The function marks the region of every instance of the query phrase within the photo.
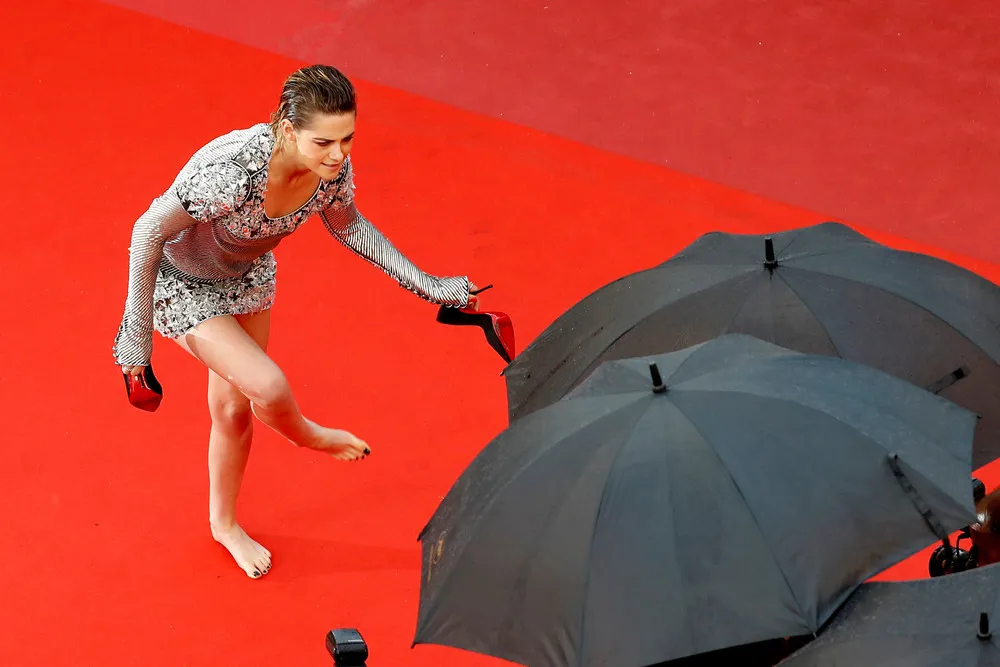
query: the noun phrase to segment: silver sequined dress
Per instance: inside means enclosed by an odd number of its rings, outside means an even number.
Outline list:
[[[400,285],[431,302],[457,307],[466,306],[470,295],[467,277],[440,278],[423,272],[395,248],[354,206],[353,166],[348,156],[335,180],[321,180],[312,197],[299,210],[277,219],[266,216],[263,205],[268,179],[268,162],[275,142],[267,124],[263,123],[218,137],[197,151],[182,169],[166,192],[156,199],[134,225],[131,237],[128,288],[124,314],[112,347],[117,363],[125,365],[149,365],[154,329],[167,338],[179,337],[201,322],[218,315],[258,312],[270,308],[275,298],[276,264],[272,249],[315,213],[335,239],[394,278]]]

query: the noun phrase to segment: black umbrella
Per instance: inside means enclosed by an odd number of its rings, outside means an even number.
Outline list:
[[[974,520],[970,458],[975,416],[950,402],[879,371],[832,357],[797,354],[747,336],[733,335],[653,359],[607,362],[567,397],[512,424],[479,454],[446,496],[421,534],[423,565],[416,643],[445,644],[537,667],[636,667],[731,646],[815,632],[860,582]]]
[[[898,251],[874,242],[841,224],[827,223],[772,235],[771,245],[764,236],[709,233],[660,266],[624,277],[592,293],[557,319],[505,369],[511,421],[562,397],[602,361],[669,352],[729,333],[744,333],[804,353],[832,355],[868,365],[937,392],[980,415],[973,458],[976,468],[1000,456],[1000,321],[1000,287],[958,266],[920,254]]]
[[[833,667],[867,665],[882,667],[1000,667],[1000,605],[997,600],[1000,589],[1000,564],[981,568],[937,578],[902,582],[870,582],[859,587],[819,637],[782,662],[780,667]]]

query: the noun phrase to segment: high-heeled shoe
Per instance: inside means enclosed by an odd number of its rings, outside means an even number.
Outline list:
[[[436,317],[437,322],[448,325],[463,326],[476,326],[482,329],[488,343],[501,357],[505,362],[510,363],[515,355],[515,336],[512,321],[506,313],[494,311],[477,311],[472,308],[457,308],[445,306],[441,306]],[[493,286],[490,285],[472,293],[477,294]]]
[[[128,400],[136,408],[151,412],[156,411],[162,401],[163,393],[162,387],[155,376],[152,367],[149,365],[144,368],[142,375],[123,374]]]

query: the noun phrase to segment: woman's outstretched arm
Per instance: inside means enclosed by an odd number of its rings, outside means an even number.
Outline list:
[[[466,307],[470,302],[470,282],[467,276],[439,277],[424,272],[404,255],[369,221],[357,210],[353,198],[353,178],[350,161],[343,167],[349,170],[340,191],[331,204],[319,213],[320,218],[331,235],[348,248],[380,269],[398,282],[402,287],[431,302],[454,307]]]

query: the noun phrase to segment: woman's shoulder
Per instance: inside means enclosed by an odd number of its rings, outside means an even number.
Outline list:
[[[206,221],[239,208],[249,197],[253,176],[266,166],[272,149],[271,137],[267,124],[259,124],[249,128],[235,130],[211,140],[196,152],[181,171],[172,188],[189,214],[199,220]]]
[[[228,162],[232,162],[253,174],[265,168],[273,147],[273,140],[268,124],[260,123],[247,128],[234,130],[210,140],[195,152],[185,167],[189,172],[207,165]]]

